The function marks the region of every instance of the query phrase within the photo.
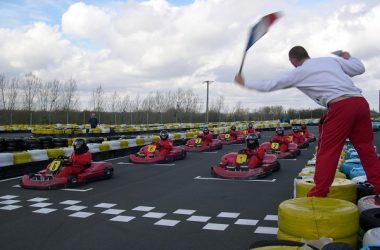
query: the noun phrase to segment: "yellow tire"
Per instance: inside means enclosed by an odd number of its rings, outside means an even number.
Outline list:
[[[324,236],[335,240],[350,239],[345,241],[351,243],[351,238],[356,235],[359,227],[359,215],[357,206],[347,201],[329,198],[309,197],[305,198],[297,198],[284,201],[279,205],[278,212],[278,226],[279,228],[278,239],[285,240],[305,239],[308,240],[317,240]],[[287,238],[288,234],[291,239]]]
[[[357,233],[354,234],[343,238],[337,238],[333,239],[333,242],[347,243],[351,245],[356,249],[357,247],[358,241],[357,243],[358,239]],[[306,239],[302,237],[298,237],[290,235],[279,230],[277,236],[278,239],[281,240],[290,240],[295,241],[302,242],[310,240],[319,240],[317,239]],[[301,247],[300,249],[302,249]]]
[[[301,172],[297,175],[300,176],[314,176],[315,172],[315,167],[306,167],[301,170]],[[346,179],[346,175],[343,173],[339,171],[336,171],[335,178],[337,178]]]
[[[353,203],[356,203],[357,191],[357,186],[353,181],[345,179],[340,178],[336,178],[333,183],[329,190],[327,197],[349,201]],[[315,186],[313,179],[298,179],[300,180],[296,180],[295,187],[295,196],[296,198],[303,197],[307,197],[307,193]]]

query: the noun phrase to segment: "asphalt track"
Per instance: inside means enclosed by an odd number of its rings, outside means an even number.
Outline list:
[[[165,250],[216,249],[247,249],[252,242],[259,240],[276,240],[277,224],[277,208],[281,202],[293,197],[293,179],[311,157],[316,143],[312,143],[308,150],[303,150],[297,160],[281,160],[281,169],[263,179],[247,181],[212,179],[210,173],[210,167],[218,162],[223,154],[241,149],[243,145],[225,145],[222,150],[215,153],[188,153],[187,159],[164,165],[145,165],[129,164],[126,157],[111,160],[116,171],[112,179],[90,183],[71,190],[55,190],[51,191],[25,190],[18,186],[19,178],[0,181],[0,248],[4,250],[17,249],[39,250],[96,249],[135,249],[144,250],[161,249]],[[274,131],[262,132],[263,137],[260,141],[265,142]],[[375,145],[380,149],[380,132],[375,134]],[[311,127],[313,133],[316,129]]]

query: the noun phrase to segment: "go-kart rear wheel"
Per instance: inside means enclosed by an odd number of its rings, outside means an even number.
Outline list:
[[[111,178],[113,175],[113,169],[107,167],[106,169],[105,167],[104,174],[105,178]]]
[[[187,151],[185,150],[182,151],[181,159],[185,159],[187,155]]]
[[[75,186],[78,182],[78,180],[76,176],[68,176],[68,185],[73,186]]]

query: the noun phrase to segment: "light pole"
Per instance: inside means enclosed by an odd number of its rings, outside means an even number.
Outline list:
[[[208,114],[209,108],[208,110],[209,98],[209,84],[215,81],[205,80],[207,81],[202,82],[207,84],[207,91],[206,106],[206,123],[208,123],[209,117],[208,119]]]

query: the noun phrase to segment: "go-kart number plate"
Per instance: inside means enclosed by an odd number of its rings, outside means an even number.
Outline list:
[[[293,136],[288,136],[288,137],[291,143],[292,141],[293,143]]]
[[[236,157],[236,163],[241,164],[243,164],[247,162],[247,155],[245,154],[238,154]]]
[[[200,138],[196,138],[195,140],[195,144],[201,144],[202,143],[202,139]]]
[[[156,148],[156,145],[148,145],[147,151],[150,153],[151,153],[155,152]]]
[[[54,172],[58,170],[61,165],[61,161],[57,160],[53,160],[55,161],[52,161],[49,167],[49,170],[52,172]]]
[[[224,137],[226,139],[230,139],[230,134],[225,134]]]
[[[278,150],[280,145],[279,143],[274,142],[272,143],[271,144],[271,149],[276,150]]]

